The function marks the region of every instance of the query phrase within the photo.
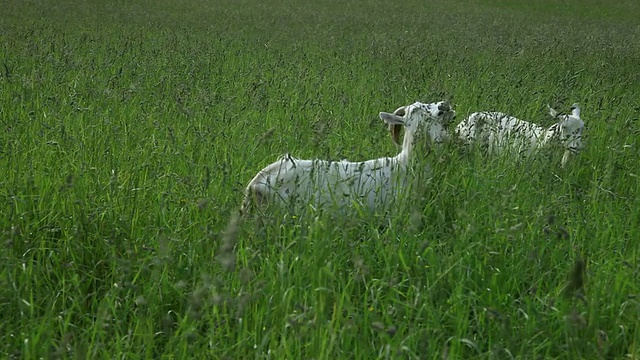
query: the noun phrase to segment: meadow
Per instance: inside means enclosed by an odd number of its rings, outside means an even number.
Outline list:
[[[295,0],[78,1],[3,1],[0,19],[0,300],[0,357],[11,359],[61,358],[364,359],[382,358],[433,359],[640,359],[640,150],[640,3],[634,0],[611,3],[599,0],[496,0],[307,1]],[[553,152],[525,163],[459,151],[452,145],[430,156],[433,177],[417,200],[383,226],[367,215],[343,217],[327,214],[305,217],[275,212],[233,223],[247,183],[261,168],[287,152],[297,157],[358,160],[397,154],[379,114],[416,101],[433,102],[450,98],[460,119],[474,111],[498,110],[548,126],[553,122],[544,109],[547,103],[565,114],[573,102],[582,104],[586,149],[563,170]]]

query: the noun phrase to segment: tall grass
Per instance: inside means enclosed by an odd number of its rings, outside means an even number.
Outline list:
[[[0,355],[9,358],[186,358],[636,358],[640,356],[638,239],[640,235],[639,171],[640,27],[637,1],[625,0],[612,5],[598,1],[421,1],[217,1],[57,2],[43,1],[4,2],[0,26],[0,194],[2,198],[0,302],[4,317],[0,324]],[[301,218],[276,212],[258,221],[235,221],[244,186],[258,170],[287,151],[299,157],[356,160],[395,154],[395,149],[376,114],[418,100],[429,102],[452,97],[460,117],[479,110],[500,110],[547,126],[546,103],[566,112],[572,102],[582,103],[587,149],[564,171],[554,153],[524,164],[446,148],[430,159],[434,176],[419,201],[384,227],[366,216]]]

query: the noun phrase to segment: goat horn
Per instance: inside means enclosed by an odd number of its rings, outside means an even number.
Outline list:
[[[403,107],[400,107],[393,112],[393,114],[400,116],[404,116],[406,113],[406,106],[401,106]]]
[[[389,129],[393,142],[397,145],[401,145],[400,142],[400,131],[402,126],[400,125],[395,124],[393,125],[389,125]]]

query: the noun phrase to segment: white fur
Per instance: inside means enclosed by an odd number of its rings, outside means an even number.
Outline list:
[[[498,153],[510,150],[520,154],[531,155],[538,149],[554,145],[559,145],[565,149],[561,164],[565,166],[571,154],[579,152],[583,147],[581,138],[584,123],[580,117],[580,109],[577,103],[572,105],[572,115],[560,115],[548,105],[549,114],[559,121],[546,129],[538,125],[498,112],[477,112],[472,114],[457,125],[455,130],[456,136],[468,145],[479,144],[486,147],[489,153]]]
[[[245,213],[253,203],[276,203],[280,205],[311,205],[317,208],[329,205],[341,207],[350,205],[355,202],[373,211],[378,210],[383,211],[405,186],[411,161],[414,156],[413,148],[422,133],[429,134],[429,139],[436,142],[441,141],[440,136],[444,128],[443,124],[456,114],[447,102],[427,104],[417,102],[398,109],[393,113],[380,112],[380,118],[390,125],[402,125],[405,129],[404,139],[401,152],[394,157],[386,157],[359,162],[295,159],[287,154],[261,170],[249,183],[245,191],[245,197],[241,211]]]

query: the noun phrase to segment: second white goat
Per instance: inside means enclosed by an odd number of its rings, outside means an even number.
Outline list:
[[[548,106],[549,114],[557,119],[556,123],[547,128],[528,122],[500,112],[477,112],[472,114],[457,125],[455,132],[456,136],[466,145],[472,145],[476,144],[487,148],[488,152],[493,154],[511,150],[521,155],[531,155],[538,149],[555,145],[559,145],[565,149],[561,163],[564,168],[571,155],[577,153],[583,149],[582,134],[584,123],[580,116],[580,109],[578,104],[573,104],[571,115],[559,115],[556,110]]]
[[[386,157],[359,162],[296,159],[287,154],[263,169],[251,180],[246,188],[241,212],[246,213],[254,204],[275,203],[279,205],[311,205],[316,208],[328,205],[342,207],[356,203],[370,210],[383,212],[391,202],[406,185],[410,166],[414,163],[414,145],[421,139],[426,138],[428,142],[441,142],[440,136],[444,131],[444,124],[456,115],[447,102],[442,101],[437,103],[427,104],[417,102],[398,109],[393,113],[380,112],[379,117],[388,124],[395,141],[398,126],[404,127],[405,133],[401,152],[394,157]]]

